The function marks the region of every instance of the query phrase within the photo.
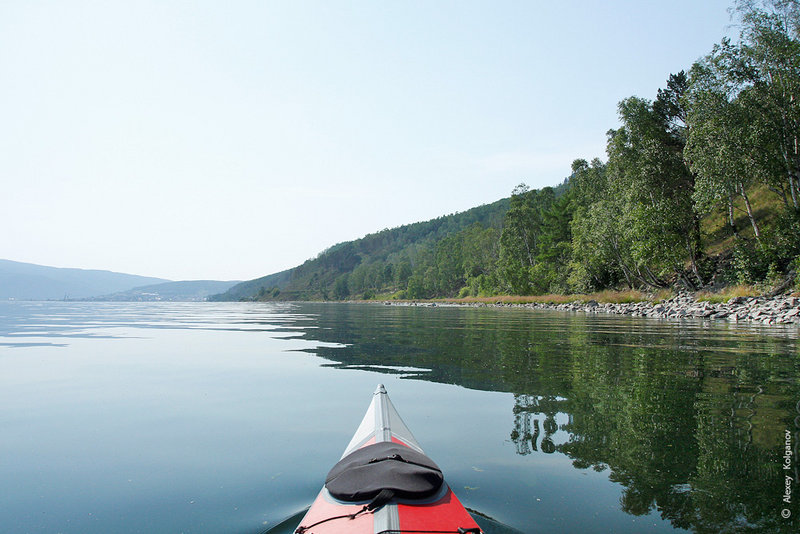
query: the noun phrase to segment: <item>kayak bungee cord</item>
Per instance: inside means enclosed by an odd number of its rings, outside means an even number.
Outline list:
[[[321,524],[331,521],[339,519],[354,519],[361,514],[369,511],[368,509],[368,505],[365,505],[362,509],[352,514],[341,515],[328,518],[307,526],[300,526],[295,529],[294,534],[303,534],[307,532],[312,528]]]
[[[327,522],[339,519],[354,519],[363,513],[371,513],[380,508],[390,501],[394,496],[394,492],[387,489],[382,489],[368,504],[364,505],[361,509],[354,513],[331,517],[307,526],[300,526],[295,530],[295,534],[304,534],[314,527]]]

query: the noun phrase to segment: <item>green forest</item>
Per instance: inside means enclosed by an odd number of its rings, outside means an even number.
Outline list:
[[[633,95],[618,103],[619,126],[607,132],[606,161],[575,159],[563,184],[536,190],[520,183],[509,198],[462,213],[371,234],[359,240],[335,245],[299,267],[235,286],[216,300],[283,300],[414,299],[516,295],[569,294],[624,288],[651,290],[674,287],[696,290],[739,284],[768,284],[790,279],[800,266],[800,104],[800,0],[738,0],[730,10],[738,38],[723,38],[711,51],[684,71],[665,75],[665,83],[652,100]]]

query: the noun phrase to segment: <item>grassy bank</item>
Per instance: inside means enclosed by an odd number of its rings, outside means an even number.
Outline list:
[[[606,290],[589,294],[574,294],[568,295],[554,294],[530,296],[503,295],[486,297],[446,298],[438,299],[416,300],[416,302],[469,304],[481,303],[486,304],[526,304],[531,303],[560,304],[574,302],[584,302],[595,301],[599,303],[609,303],[620,304],[636,302],[661,302],[673,298],[677,294],[671,290],[663,290],[652,293],[648,293],[636,290]],[[694,294],[696,300],[717,303],[726,302],[735,297],[754,297],[766,295],[765,288],[751,285],[738,285],[725,288],[717,292],[702,291]],[[800,291],[794,291],[793,296],[800,296]]]
[[[657,296],[636,290],[615,291],[606,290],[590,294],[573,294],[569,295],[555,294],[528,296],[504,295],[488,297],[474,297],[443,299],[436,299],[431,302],[447,302],[467,304],[472,303],[480,303],[493,304],[497,303],[518,304],[536,303],[559,304],[578,301],[587,302],[592,300],[602,303],[624,303],[646,301],[655,299],[660,300],[670,297],[669,292],[660,292]]]

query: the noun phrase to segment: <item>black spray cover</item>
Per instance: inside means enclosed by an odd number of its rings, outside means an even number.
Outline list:
[[[405,499],[422,499],[430,497],[439,491],[443,483],[443,475],[438,466],[427,456],[408,447],[390,442],[381,442],[358,449],[342,459],[332,468],[327,477],[325,486],[334,498],[348,502],[369,501],[385,490],[391,491],[395,497]]]

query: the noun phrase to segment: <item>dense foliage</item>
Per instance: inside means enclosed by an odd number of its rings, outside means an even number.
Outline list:
[[[691,289],[717,284],[774,281],[800,268],[800,14],[800,0],[738,0],[732,10],[741,30],[737,42],[726,38],[688,71],[670,75],[654,101],[632,96],[618,103],[620,126],[607,132],[607,161],[576,159],[567,180],[560,187],[531,190],[523,184],[515,188],[510,199],[455,215],[369,235],[357,241],[339,244],[295,269],[238,286],[221,298],[351,299],[452,297],[582,292],[625,286],[632,288],[661,288],[677,285]],[[726,221],[712,240],[703,229],[717,219]]]

